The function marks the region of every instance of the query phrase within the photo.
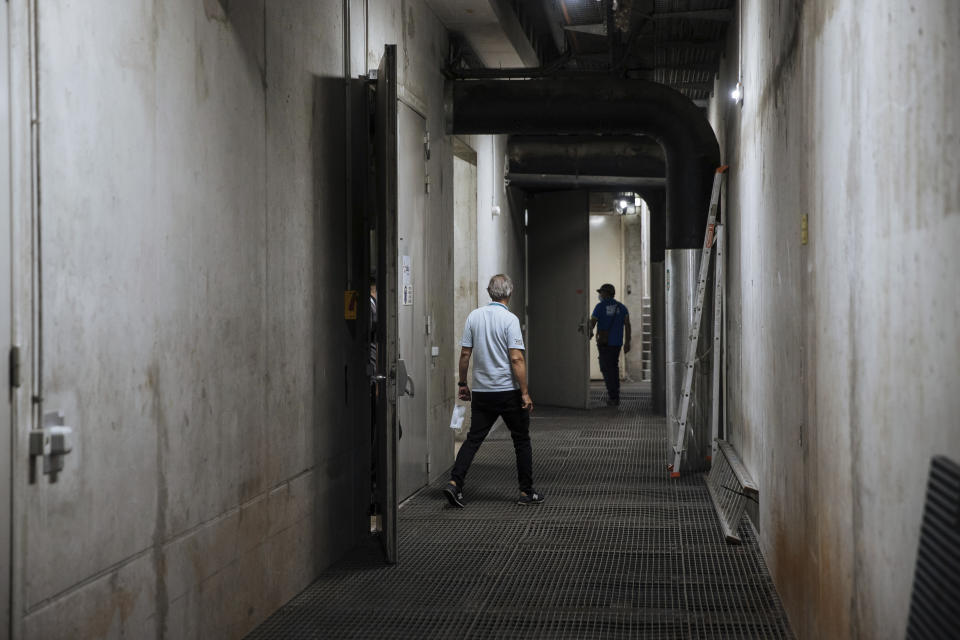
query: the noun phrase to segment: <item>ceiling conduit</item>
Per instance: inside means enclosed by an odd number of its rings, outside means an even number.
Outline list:
[[[665,176],[665,164],[662,146],[652,139],[644,136],[581,136],[569,135],[547,136],[522,136],[514,135],[509,138],[507,153],[510,161],[509,172],[521,175],[541,173],[576,176],[622,176],[625,180],[631,177],[663,180]]]
[[[666,161],[666,194],[665,249],[690,249],[700,247],[703,240],[713,175],[720,162],[718,141],[703,112],[686,97],[665,85],[641,80],[600,77],[570,78],[558,79],[506,80],[453,80],[448,82],[446,108],[447,131],[451,134],[517,134],[540,135],[642,134],[655,139],[663,148]]]

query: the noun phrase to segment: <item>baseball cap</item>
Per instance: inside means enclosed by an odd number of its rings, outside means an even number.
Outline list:
[[[606,293],[611,296],[615,296],[615,287],[609,283],[604,283],[596,292],[602,293]]]

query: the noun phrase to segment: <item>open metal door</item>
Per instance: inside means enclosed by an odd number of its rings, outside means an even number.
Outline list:
[[[11,159],[10,132],[10,105],[8,13],[9,4],[5,3],[0,9],[0,194],[5,194],[0,208],[0,353],[11,355],[11,366],[0,366],[0,383],[2,387],[0,403],[0,638],[8,637],[11,630],[11,586],[12,574],[11,537],[12,505],[11,501],[12,463],[12,394],[14,381],[10,378],[13,370],[12,336],[12,258],[11,229],[12,215],[10,195],[10,163]]]
[[[397,152],[404,160],[398,168],[397,203],[397,229],[400,273],[398,310],[398,354],[404,363],[409,382],[400,392],[407,391],[407,396],[398,407],[400,434],[397,458],[398,498],[403,501],[429,483],[427,453],[429,448],[427,394],[429,383],[428,371],[429,345],[426,324],[429,275],[425,265],[427,256],[425,227],[427,203],[424,143],[426,132],[426,119],[401,101],[397,106]]]
[[[532,398],[536,404],[585,409],[589,403],[589,346],[587,338],[590,309],[593,292],[589,291],[589,193],[585,191],[566,191],[535,194],[528,208],[528,320],[529,384]]]
[[[397,134],[398,130],[396,45],[386,45],[377,74],[374,122],[374,153],[376,189],[376,258],[378,282],[377,337],[378,346],[377,361],[378,398],[376,404],[376,472],[377,482],[375,495],[380,538],[387,561],[394,564],[398,560],[397,535],[398,488],[397,481],[397,417],[398,379],[403,381],[401,391],[406,388],[406,372],[398,357],[398,202],[397,179],[398,171]]]

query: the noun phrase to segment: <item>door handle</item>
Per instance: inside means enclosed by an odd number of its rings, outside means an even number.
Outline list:
[[[414,397],[415,393],[415,385],[413,380],[408,374],[404,359],[398,359],[395,370],[395,381],[397,385],[397,397],[407,396]]]

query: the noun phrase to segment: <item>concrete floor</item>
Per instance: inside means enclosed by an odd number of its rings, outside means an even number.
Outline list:
[[[701,475],[670,482],[664,471],[664,419],[651,415],[649,395],[640,384],[627,387],[619,409],[600,408],[604,395],[595,385],[591,412],[537,408],[533,417],[535,484],[547,497],[537,508],[514,505],[516,486],[512,447],[507,430],[492,432],[475,459],[465,486],[466,509],[451,509],[439,492],[442,480],[412,498],[400,508],[400,564],[388,567],[377,561],[373,546],[359,549],[323,573],[318,580],[249,635],[249,639],[345,637],[368,638],[789,638],[793,636],[748,521],[741,523],[742,546],[725,545]]]

